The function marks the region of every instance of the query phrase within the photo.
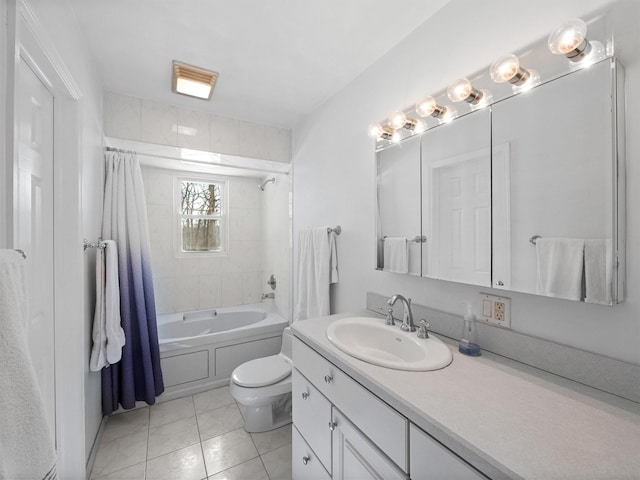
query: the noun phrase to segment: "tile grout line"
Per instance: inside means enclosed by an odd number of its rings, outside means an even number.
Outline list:
[[[191,396],[194,409],[195,418],[196,420],[196,424],[198,431],[198,435],[201,452],[205,470],[205,479],[208,479],[209,477],[204,451],[203,444],[202,436],[200,431],[200,427],[199,425],[197,409],[196,408],[194,395]]]
[[[258,457],[261,463],[266,474],[268,479],[271,480],[271,477],[264,463],[262,456],[254,439],[252,434],[250,433],[249,432],[249,436],[258,454]],[[236,401],[236,405],[239,407],[238,403]]]

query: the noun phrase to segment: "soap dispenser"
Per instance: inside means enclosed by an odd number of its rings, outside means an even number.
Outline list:
[[[481,350],[478,344],[477,323],[476,318],[471,309],[471,305],[467,303],[467,312],[464,316],[463,330],[459,344],[459,351],[466,355],[473,356],[477,356],[481,355]]]

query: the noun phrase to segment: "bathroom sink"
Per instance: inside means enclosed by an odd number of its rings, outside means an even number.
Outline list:
[[[427,339],[419,339],[415,332],[403,332],[396,326],[385,325],[384,320],[367,317],[349,317],[334,321],[326,329],[327,338],[340,350],[349,355],[372,364],[393,369],[411,371],[425,371],[441,369],[450,364],[452,360],[452,354],[448,347],[441,341],[432,335]]]

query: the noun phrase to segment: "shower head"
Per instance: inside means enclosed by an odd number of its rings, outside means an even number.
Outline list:
[[[277,178],[273,177],[269,179],[268,179],[264,182],[263,183],[258,185],[258,188],[262,191],[264,191],[266,184],[271,182],[274,183],[275,183],[276,179]]]

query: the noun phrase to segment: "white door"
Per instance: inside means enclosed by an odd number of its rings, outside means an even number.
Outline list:
[[[15,245],[26,252],[28,288],[29,293],[27,334],[30,351],[51,429],[55,434],[55,365],[53,251],[53,96],[21,58],[19,67],[18,106],[19,134],[17,180],[17,205],[15,215]]]
[[[432,232],[434,255],[430,265],[438,269],[437,276],[442,279],[489,286],[491,271],[490,245],[491,239],[491,210],[490,167],[487,152],[480,150],[476,152],[444,161],[434,166],[433,173],[432,203],[434,224]]]

